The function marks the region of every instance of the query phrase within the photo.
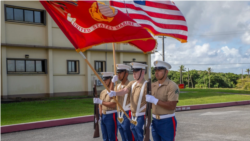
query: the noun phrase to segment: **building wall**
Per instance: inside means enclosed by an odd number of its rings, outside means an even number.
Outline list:
[[[45,41],[46,31],[46,27],[43,25],[37,25],[21,24],[17,24],[13,22],[14,23],[6,23],[5,27],[7,32],[6,33],[6,41],[7,43],[20,44],[40,45],[46,45],[46,39]],[[38,34],[33,34],[35,33],[40,33]]]
[[[2,48],[2,45],[0,51],[1,64],[0,75],[1,83],[0,87],[1,97],[3,97],[3,92],[4,92],[2,88],[5,87],[3,86],[8,84],[4,83],[6,84],[3,84],[3,81],[6,81],[7,78],[6,77],[2,77],[2,73],[5,73],[1,71],[3,70],[1,69],[5,69],[1,66],[4,65],[6,65],[6,61],[3,65],[2,60],[3,56],[4,58],[6,57],[2,55],[2,54],[4,50],[4,54],[6,52],[6,48],[4,48],[6,47]],[[3,22],[1,22],[1,42],[5,43],[5,23]],[[2,1],[0,1],[1,5],[1,21],[5,18],[3,18],[4,16],[4,11],[3,13],[4,6]]]
[[[1,47],[0,49],[0,97],[1,99],[3,95],[2,86],[2,62],[1,64],[2,60],[2,51],[1,53],[2,49]]]
[[[12,95],[29,94],[39,94],[48,93],[48,89],[46,75],[8,75],[7,86],[8,84],[8,95]]]
[[[48,93],[47,79],[46,74],[4,74],[2,75],[7,75],[7,82],[3,82],[3,83],[7,83],[7,89],[8,95],[16,95],[25,94],[44,93]],[[47,50],[45,49],[34,49],[22,48],[14,47],[8,48],[7,46],[6,51],[6,58],[4,59],[6,62],[6,59],[11,58],[15,58],[17,59],[24,58],[25,54],[29,54],[31,59],[47,59]],[[2,70],[5,69],[6,71],[6,66],[2,66]]]
[[[54,87],[54,91],[55,93],[62,92],[73,92],[86,91],[87,88],[85,83],[87,82],[86,77],[86,72],[85,68],[87,67],[86,64],[81,56],[73,50],[72,51],[62,50],[53,50],[53,69]],[[79,60],[79,74],[67,74],[67,60]]]
[[[29,54],[29,58],[34,59],[47,59],[48,57],[47,53],[47,49],[43,49],[33,48],[32,49],[28,48],[12,47],[7,47],[6,49],[7,53],[6,51],[6,57],[9,58],[25,58],[25,55],[28,54]]]
[[[3,4],[12,5],[23,7],[27,7],[37,9],[44,9],[44,8],[40,3],[39,1],[2,1],[5,3]]]
[[[65,47],[70,47],[74,48],[73,46],[67,38],[60,29],[59,27],[52,27],[52,46]]]

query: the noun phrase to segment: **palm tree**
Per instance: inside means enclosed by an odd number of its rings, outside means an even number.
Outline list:
[[[250,69],[248,69],[250,68],[246,69],[246,71],[248,74],[248,79],[249,77]]]
[[[209,89],[210,87],[210,79],[211,67],[208,68],[209,81]]]
[[[184,83],[183,82],[182,70],[183,71],[185,71],[184,65],[181,65],[180,68],[180,84]]]
[[[190,74],[190,78],[192,86],[193,89],[193,83],[192,78],[192,74]]]

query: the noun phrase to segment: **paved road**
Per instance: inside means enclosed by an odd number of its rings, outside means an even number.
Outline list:
[[[176,116],[178,123],[176,141],[250,141],[250,105],[245,106],[238,106],[222,108],[211,109],[190,111],[178,112],[177,111]],[[93,132],[93,122],[89,123],[79,124],[56,127],[25,131],[12,133],[2,134],[1,139],[3,141],[101,141],[101,138],[94,139],[92,138]],[[120,134],[118,139],[121,141]]]

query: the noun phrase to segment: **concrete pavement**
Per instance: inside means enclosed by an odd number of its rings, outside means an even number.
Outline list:
[[[246,105],[244,106],[239,106],[220,108],[209,109],[189,111],[178,112],[176,113],[177,123],[178,121],[177,130],[176,141],[250,141],[250,105]],[[2,134],[0,139],[3,141],[101,141],[101,138],[94,139],[92,138],[93,132],[93,121],[88,123],[78,124],[62,126],[47,128],[18,132]],[[119,140],[121,140],[119,133]]]

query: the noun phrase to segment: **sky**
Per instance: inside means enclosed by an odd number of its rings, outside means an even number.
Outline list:
[[[244,1],[239,2],[235,1],[174,1],[186,19],[188,27],[188,43],[181,43],[175,39],[168,36],[165,40],[165,61],[172,65],[172,70],[177,71],[181,64],[185,66],[186,70],[190,70],[194,69],[199,70],[207,70],[210,66],[213,72],[222,72],[226,73],[230,72],[232,73],[241,74],[243,68],[243,74],[247,74],[246,69],[250,67],[250,2]],[[157,51],[161,53],[152,54],[151,65],[156,60],[162,60],[162,38],[156,37],[158,44]]]

